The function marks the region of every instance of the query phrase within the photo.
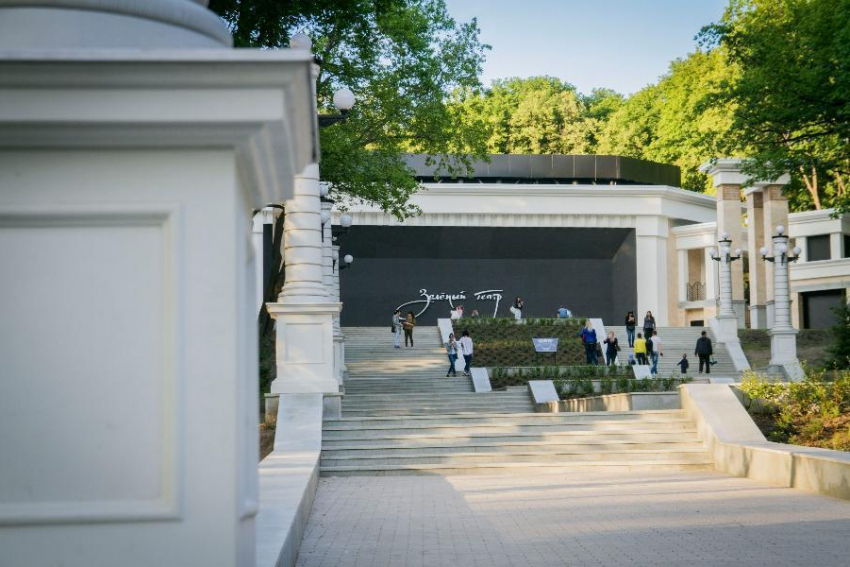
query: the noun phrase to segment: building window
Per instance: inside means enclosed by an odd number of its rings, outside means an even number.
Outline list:
[[[831,258],[830,253],[830,236],[828,235],[823,235],[811,236],[807,238],[807,261],[815,261],[828,260]]]

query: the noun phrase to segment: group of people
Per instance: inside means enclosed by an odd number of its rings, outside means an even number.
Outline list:
[[[654,375],[658,375],[658,364],[660,359],[664,354],[661,340],[656,329],[657,325],[651,311],[647,311],[643,323],[643,332],[636,332],[636,319],[633,311],[629,311],[625,318],[625,325],[629,347],[634,349],[634,358],[629,357],[629,364],[646,365],[651,365],[650,373]],[[605,349],[605,359],[608,365],[614,364],[617,358],[617,353],[621,350],[614,332],[609,332],[600,345],[595,329],[589,319],[579,333],[585,350],[586,364],[598,364],[602,357],[603,345]],[[699,374],[705,373],[710,374],[711,365],[715,364],[712,358],[713,348],[711,341],[703,330],[700,337],[696,343],[694,354],[699,359]],[[687,374],[690,364],[685,352],[678,364],[681,374]]]
[[[403,318],[400,309],[396,309],[393,315],[391,330],[394,335],[394,348],[401,348],[400,343],[401,334],[404,333],[405,347],[414,347],[413,334],[413,330],[416,324],[416,319],[414,313],[410,310]]]
[[[450,333],[446,345],[448,357],[450,364],[446,376],[456,376],[456,368],[455,364],[459,356],[463,357],[465,365],[464,364],[463,376],[469,376],[474,350],[474,345],[468,331],[464,330],[460,339],[456,341],[454,333]]]

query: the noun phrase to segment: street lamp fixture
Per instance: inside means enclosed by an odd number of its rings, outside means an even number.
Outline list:
[[[320,114],[318,117],[319,127],[322,128],[330,126],[337,123],[345,122],[351,109],[354,105],[356,101],[355,96],[351,90],[346,88],[341,88],[334,93],[333,98],[333,103],[339,112],[338,114]]]
[[[353,263],[354,259],[353,255],[347,254],[343,258],[343,263],[339,266],[339,270],[343,270],[351,267]],[[338,253],[333,254],[334,268],[336,267],[336,264],[339,258]]]
[[[796,262],[800,257],[802,250],[799,246],[795,246],[791,251],[794,256],[788,255],[788,248],[787,243],[788,237],[784,235],[784,226],[780,225],[775,228],[777,233],[774,237],[773,256],[768,256],[770,250],[766,247],[762,247],[759,252],[764,261],[776,263],[783,265],[787,262]]]

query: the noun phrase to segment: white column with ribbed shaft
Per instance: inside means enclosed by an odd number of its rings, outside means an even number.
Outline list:
[[[333,205],[332,201],[323,200],[321,204],[322,217],[329,219],[322,224],[322,249],[323,271],[323,281],[328,294],[332,301],[339,302],[338,298],[334,290],[334,268],[332,255],[333,241],[332,233],[331,216]],[[337,324],[338,317],[338,313],[334,315],[332,322],[333,336],[333,375],[338,384],[342,386],[342,376],[341,363],[338,354]]]
[[[791,322],[788,269],[788,237],[783,234],[772,236],[773,245],[774,305],[773,325],[769,332],[771,339],[771,355],[770,366],[782,366],[789,379],[796,381],[802,379],[803,373],[796,355],[796,335],[798,331],[792,327]]]
[[[719,324],[717,340],[721,343],[725,343],[738,341],[738,336],[737,331],[739,318],[734,308],[733,297],[733,276],[731,254],[722,244],[719,251],[719,296],[720,302],[717,320]]]
[[[267,309],[276,322],[276,356],[277,376],[271,386],[272,393],[339,393],[339,385],[334,375],[333,318],[340,310],[340,304],[332,299],[325,284],[323,256],[319,174],[318,163],[309,165],[295,180],[295,196],[285,203],[286,213],[284,224],[284,256],[286,268],[286,281],[276,303],[267,304]]]
[[[334,354],[339,372],[339,382],[343,385],[347,372],[347,368],[345,364],[345,336],[341,328],[340,312],[334,316],[333,328],[334,326]],[[333,244],[332,247],[333,276],[332,285],[332,296],[337,302],[341,301],[340,296],[340,276],[339,245]]]

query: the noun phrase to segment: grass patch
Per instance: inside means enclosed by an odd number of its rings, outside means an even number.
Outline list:
[[[817,369],[822,369],[830,366],[830,355],[828,351],[834,340],[833,334],[827,329],[801,329],[797,336],[797,357],[809,367]],[[740,329],[738,333],[742,348],[752,368],[757,369],[767,368],[771,357],[770,346],[770,338],[766,330]]]

